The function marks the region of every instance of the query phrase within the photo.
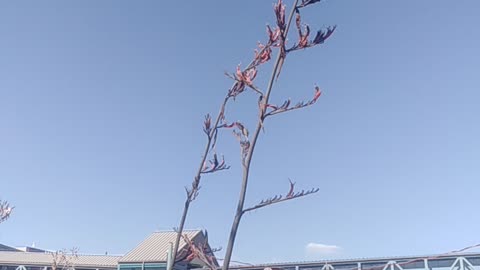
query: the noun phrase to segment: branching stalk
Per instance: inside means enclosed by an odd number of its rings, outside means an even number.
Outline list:
[[[212,128],[208,135],[207,143],[204,150],[200,163],[200,165],[194,178],[191,189],[187,191],[187,197],[185,201],[182,215],[179,226],[177,229],[177,234],[173,250],[173,260],[175,262],[178,251],[179,245],[182,235],[184,228],[185,222],[187,218],[190,205],[191,202],[195,199],[198,194],[198,190],[200,186],[200,181],[203,168],[209,153],[216,134],[218,131],[216,127],[218,126],[222,118],[228,101],[230,97],[227,95],[224,99]],[[173,268],[173,264],[170,264],[172,268]],[[166,270],[171,270],[170,268]]]
[[[259,111],[259,116],[256,128],[252,138],[250,148],[243,164],[242,177],[242,183],[238,203],[229,238],[223,263],[222,270],[228,270],[232,255],[237,232],[244,210],[245,200],[249,177],[251,163],[255,146],[260,133],[263,127],[263,123],[266,105],[268,102],[273,86],[276,75],[284,56],[280,50],[277,55],[273,68],[265,95],[262,99]],[[298,4],[298,0],[295,0],[289,15],[287,22],[287,26],[284,35],[284,39],[287,36],[291,23],[293,17],[295,13],[296,7]]]
[[[220,123],[224,117],[225,109],[228,102],[232,97],[231,90],[229,92],[224,99],[219,111],[215,119],[215,121],[207,135],[207,141],[200,163],[199,167],[193,181],[190,189],[187,188],[187,197],[185,201],[183,211],[179,225],[176,229],[177,233],[173,249],[173,260],[175,263],[177,256],[179,247],[188,213],[191,202],[198,196],[198,191],[200,187],[200,182],[205,163],[213,145],[215,144]],[[249,70],[255,67],[258,63],[256,59],[253,59],[244,70]],[[174,265],[175,264],[170,264],[168,270],[172,270]],[[260,54],[265,51],[267,47],[260,49]],[[235,82],[230,89],[232,90],[238,82]],[[260,90],[251,87],[253,90],[258,92]]]
[[[236,212],[231,229],[222,270],[228,270],[236,236],[242,215],[247,212],[262,208],[266,206],[316,193],[319,189],[304,190],[297,192],[293,191],[295,184],[290,181],[290,190],[285,196],[279,195],[269,198],[252,207],[245,208],[245,200],[249,178],[251,164],[255,147],[261,130],[263,130],[265,119],[269,116],[313,105],[320,96],[321,92],[317,86],[313,99],[307,102],[301,101],[291,108],[289,99],[280,106],[269,104],[269,100],[275,80],[279,77],[280,71],[287,55],[292,52],[322,44],[335,31],[335,27],[318,31],[313,39],[309,39],[310,27],[301,23],[300,8],[321,1],[319,0],[302,0],[299,6],[300,0],[294,0],[287,20],[285,20],[285,6],[281,0],[278,1],[274,8],[276,19],[276,28],[266,26],[268,41],[263,44],[259,42],[256,50],[254,59],[242,70],[238,64],[235,74],[225,74],[235,81],[224,99],[214,123],[210,115],[206,115],[203,129],[208,138],[200,164],[191,186],[186,188],[187,196],[179,226],[176,230],[177,234],[172,256],[176,263],[179,245],[191,202],[195,200],[198,195],[202,174],[212,173],[229,169],[223,158],[219,159],[215,151],[216,142],[219,129],[233,129],[233,133],[240,143],[242,162],[242,182]],[[228,123],[225,117],[225,108],[228,101],[235,98],[249,88],[259,95],[258,119],[255,131],[251,137],[247,128],[242,122],[237,121]],[[258,71],[258,67],[270,60],[273,48],[278,48],[278,52],[265,93],[253,83]],[[295,14],[299,40],[290,48],[286,49],[286,40]],[[191,248],[190,253],[199,256],[196,248]],[[212,156],[213,151],[213,158],[207,161],[207,156]],[[169,264],[169,270],[173,269],[173,264]]]

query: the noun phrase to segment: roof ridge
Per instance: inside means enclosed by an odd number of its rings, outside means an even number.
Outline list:
[[[156,230],[152,233],[176,233],[176,231],[172,230]],[[183,232],[200,232],[204,230],[205,229],[184,229]]]
[[[89,254],[81,253],[77,253],[78,256],[92,256],[90,257],[96,256],[100,256],[115,257],[121,257],[124,255],[120,254]]]
[[[18,252],[12,251],[0,250],[0,252],[16,253],[23,254],[49,254],[55,252],[55,251],[36,252],[26,251],[22,251]],[[114,255],[106,254],[108,255],[102,254],[91,254],[81,253],[77,253],[78,256],[113,256],[111,257],[120,256],[124,256],[122,255]]]
[[[132,262],[137,262],[142,261],[147,262],[162,262],[167,260],[167,253],[170,247],[175,241],[178,235],[176,231],[171,230],[167,231],[157,231],[152,233],[148,236],[141,242],[119,259],[119,263]],[[184,230],[184,233],[192,240],[205,237],[204,230],[197,230]],[[184,249],[187,244],[183,238],[181,238],[179,243],[178,250]]]

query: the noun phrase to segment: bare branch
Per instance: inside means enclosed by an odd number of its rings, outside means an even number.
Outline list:
[[[302,197],[316,193],[319,191],[319,188],[313,188],[309,190],[303,190],[296,192],[295,191],[295,183],[293,182],[289,179],[290,183],[290,187],[288,193],[285,195],[276,195],[272,197],[265,199],[261,201],[256,205],[252,207],[244,209],[243,212],[244,213],[262,208],[267,206],[286,201],[299,198]]]
[[[7,220],[10,216],[14,208],[15,207],[9,206],[11,205],[7,202],[9,201],[4,201],[0,200],[0,223],[1,223]]]
[[[201,172],[203,174],[211,173],[223,170],[227,170],[231,167],[226,165],[223,154],[221,161],[219,161],[216,153],[214,153],[213,158],[214,159],[209,160],[209,164],[211,165],[204,164],[204,166]]]
[[[310,106],[316,103],[322,92],[318,86],[315,86],[315,90],[314,97],[310,100],[306,102],[302,101],[303,102],[298,102],[295,106],[291,107],[290,106],[291,102],[290,99],[286,101],[281,105],[280,106],[269,104],[266,105],[267,108],[272,110],[265,113],[265,117],[271,116],[277,114],[293,110],[304,108],[308,106]]]
[[[53,252],[50,253],[52,257],[52,270],[70,270],[74,269],[74,263],[77,258],[78,260],[78,248],[74,247],[69,250],[64,249]]]
[[[255,92],[261,96],[262,96],[264,95],[262,91],[256,86],[252,84],[253,85],[248,85],[248,87],[255,91]]]

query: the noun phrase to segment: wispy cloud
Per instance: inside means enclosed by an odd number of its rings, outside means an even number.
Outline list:
[[[310,243],[306,245],[306,254],[307,258],[312,259],[326,258],[327,257],[329,258],[334,257],[340,255],[342,249],[338,246],[334,245],[330,245],[318,243]]]

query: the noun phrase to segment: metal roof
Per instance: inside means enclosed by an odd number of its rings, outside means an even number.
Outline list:
[[[15,252],[20,250],[17,250],[17,249],[6,245],[0,244],[0,251],[11,251]]]
[[[470,257],[480,257],[480,252],[459,252],[461,253],[443,254],[438,254],[419,256],[421,255],[407,256],[399,256],[377,257],[365,257],[361,258],[341,259],[328,259],[312,261],[305,261],[283,262],[268,263],[254,264],[244,263],[230,266],[229,269],[240,269],[244,270],[255,269],[264,269],[265,267],[276,268],[288,268],[298,266],[302,267],[307,267],[317,265],[331,264],[332,265],[344,264],[371,263],[386,263],[390,261],[406,261],[418,259],[441,260],[455,258],[461,256],[469,258]]]
[[[170,246],[170,243],[174,243],[178,232],[170,231],[165,231],[163,232],[156,232],[152,234],[141,243],[135,248],[119,259],[118,263],[131,263],[154,262],[166,262],[167,258],[167,252]],[[187,237],[193,241],[196,241],[198,237],[204,237],[202,231],[198,230],[192,230],[188,231],[183,232]],[[179,250],[183,249],[186,245],[182,238],[179,246]]]
[[[0,263],[3,264],[25,265],[29,265],[50,266],[52,263],[52,257],[51,253],[31,252],[20,252],[4,251],[0,251]],[[118,260],[121,256],[97,255],[78,255],[77,258],[72,258],[72,264],[76,267],[97,268],[101,267],[110,268],[116,268]]]

